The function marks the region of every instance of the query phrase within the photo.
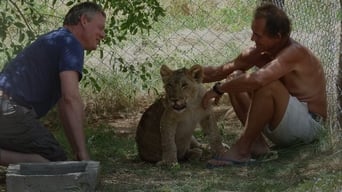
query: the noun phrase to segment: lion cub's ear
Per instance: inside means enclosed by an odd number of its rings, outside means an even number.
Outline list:
[[[196,82],[201,83],[202,83],[203,77],[203,69],[201,65],[195,65],[191,67],[189,71],[189,75],[190,74],[192,78],[194,78]]]
[[[171,70],[168,66],[164,65],[162,65],[160,69],[160,74],[164,83],[166,82],[169,77],[173,74],[173,70]]]

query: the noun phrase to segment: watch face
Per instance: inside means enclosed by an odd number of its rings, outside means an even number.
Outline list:
[[[213,86],[213,90],[216,94],[221,95],[225,93],[221,91],[217,88],[221,85],[221,84],[222,83],[218,82],[214,84],[216,85]]]

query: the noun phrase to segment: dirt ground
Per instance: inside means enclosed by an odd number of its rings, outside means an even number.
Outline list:
[[[243,169],[226,169],[221,172],[220,170],[212,171],[205,169],[202,166],[196,165],[189,167],[189,165],[183,165],[183,171],[162,170],[135,160],[135,158],[130,157],[127,159],[120,159],[110,158],[107,167],[112,174],[106,174],[101,177],[101,183],[102,191],[113,191],[106,189],[115,189],[114,191],[145,191],[143,190],[135,190],[142,186],[149,187],[184,185],[184,179],[193,187],[197,182],[199,185],[204,178],[209,178],[213,179],[222,177],[222,180],[230,180],[233,186],[238,185],[241,179],[265,177],[265,175],[260,175],[263,171],[268,170],[273,167],[282,167],[278,170],[287,170],[289,177],[284,179],[287,182],[299,182],[305,179],[319,176],[318,172],[322,170],[341,170],[340,158],[336,157],[329,159],[329,167],[326,163],[323,168],[319,163],[323,160],[319,157],[315,158],[313,156],[306,166],[306,160],[295,161],[298,165],[289,163],[293,160],[280,159],[279,162],[274,162],[264,167],[255,167]],[[125,138],[134,138],[136,127],[144,110],[144,106],[140,109],[135,111],[125,112],[119,112],[113,115],[111,120],[108,123],[117,136]],[[215,112],[218,117],[218,121],[219,127],[224,128],[224,132],[228,132],[234,135],[239,135],[243,129],[237,129],[242,126],[238,121],[231,107],[227,105],[222,105],[219,107],[215,107]],[[6,167],[0,166],[0,192],[6,192]],[[207,183],[207,185],[221,186],[225,182],[215,184],[215,182],[220,182],[215,180],[214,184]],[[288,165],[300,167],[300,169],[290,169]],[[267,178],[274,182],[281,182],[276,178]],[[260,179],[255,181],[257,183],[267,181]],[[157,174],[154,177],[148,178],[151,174]],[[240,186],[242,191],[245,189]],[[223,190],[228,187],[222,187]],[[191,178],[190,181],[185,179]],[[234,139],[228,139],[233,141]],[[199,169],[201,172],[199,175]],[[337,152],[332,153],[336,154]]]
[[[113,128],[115,135],[125,138],[134,138],[135,136],[136,128],[142,115],[144,111],[149,105],[146,101],[137,110],[128,112],[118,112],[111,115],[111,119],[107,120],[109,126]],[[241,126],[237,119],[231,107],[227,105],[222,105],[214,107],[215,116],[218,117],[218,121],[222,123],[224,121],[228,121],[229,124],[236,124],[231,127]],[[6,192],[6,171],[7,167],[0,166],[0,192]],[[233,129],[229,132],[233,132],[235,131],[237,135],[239,131]]]

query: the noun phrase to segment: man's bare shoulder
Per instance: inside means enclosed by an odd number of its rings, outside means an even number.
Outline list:
[[[320,62],[319,60],[310,49],[303,45],[295,41],[292,41],[290,45],[281,52],[279,54],[277,57],[277,61],[280,63],[286,63],[287,67],[289,68],[293,68],[293,70],[308,71],[312,71],[309,69],[315,66],[320,67]]]
[[[236,58],[236,62],[245,63],[252,66],[259,66],[259,67],[270,61],[271,61],[271,57],[265,54],[263,54],[255,47],[250,47],[241,52],[241,53],[237,59]]]
[[[280,52],[278,56],[280,57],[293,58],[293,59],[298,58],[302,58],[306,56],[313,55],[313,53],[306,47],[300,43],[292,39],[290,45],[283,49],[284,50]]]

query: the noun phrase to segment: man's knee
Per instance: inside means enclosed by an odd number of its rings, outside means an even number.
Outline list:
[[[284,85],[284,84],[277,80],[278,81],[274,81],[254,91],[253,94],[255,96],[276,96],[287,95],[289,94],[288,91]]]

